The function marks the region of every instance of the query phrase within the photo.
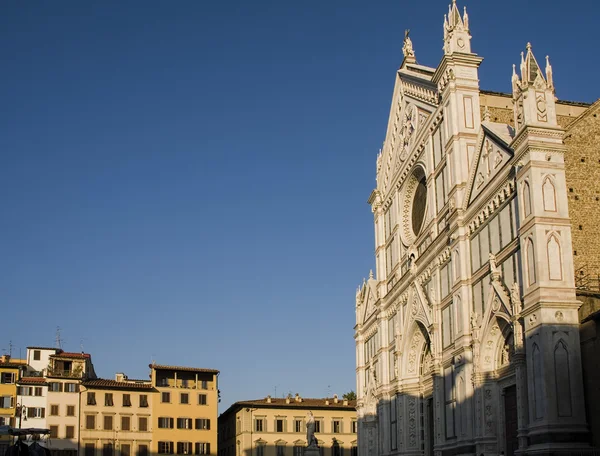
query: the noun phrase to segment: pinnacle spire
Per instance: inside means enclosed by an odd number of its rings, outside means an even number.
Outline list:
[[[549,57],[547,54],[546,59],[546,66],[545,70],[547,83],[549,87],[550,88],[554,91],[553,79],[552,68],[550,64]]]
[[[456,0],[452,0],[452,2],[448,8],[448,14],[444,16],[444,50],[446,54],[450,54],[454,52],[467,53],[471,53],[470,46],[469,19],[466,7],[463,7],[463,14],[460,13]]]

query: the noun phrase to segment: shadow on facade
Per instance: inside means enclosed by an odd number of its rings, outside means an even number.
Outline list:
[[[262,444],[253,445],[252,449],[248,449],[242,452],[244,456],[304,456],[305,445],[287,443],[286,445]],[[352,448],[338,443],[337,439],[333,438],[330,442],[326,442],[319,439],[319,456],[357,456],[357,447]]]
[[[569,324],[535,325],[535,313],[528,314],[527,338],[515,337],[514,328],[522,328],[507,316],[497,312],[488,325],[480,326],[479,342],[463,349],[459,348],[460,336],[454,343],[454,355],[433,357],[429,334],[420,323],[415,324],[420,334],[413,336],[402,366],[399,370],[401,379],[384,385],[368,381],[365,393],[358,401],[358,452],[359,456],[386,455],[450,456],[467,455],[503,456],[524,455],[579,456],[600,455],[600,450],[591,448],[592,436],[586,423],[586,403],[584,398],[578,325]],[[444,347],[444,353],[452,352],[451,347]],[[556,311],[557,318],[563,315]]]

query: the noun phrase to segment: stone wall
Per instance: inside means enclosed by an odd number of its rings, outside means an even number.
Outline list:
[[[572,233],[576,279],[578,285],[598,290],[600,269],[600,101],[598,101],[582,116],[567,128],[564,141],[568,151],[565,157],[566,178],[568,190],[570,216],[572,227]]]
[[[600,294],[596,294],[583,292],[578,292],[577,298],[583,303],[579,311],[581,323],[580,330],[581,351],[585,398],[587,420],[590,427],[593,442],[591,443],[596,447],[600,447],[600,382],[596,379],[600,378]]]

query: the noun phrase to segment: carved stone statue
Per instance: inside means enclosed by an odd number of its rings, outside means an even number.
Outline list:
[[[307,448],[318,448],[318,442],[315,436],[315,430],[316,426],[314,416],[310,410],[307,414],[308,417],[306,425],[307,435]]]
[[[519,284],[515,281],[511,287],[511,301],[513,313],[514,315],[518,315],[521,313],[522,309],[522,304],[520,296],[520,291]]]
[[[494,254],[490,253],[489,256],[490,273],[493,275],[498,274],[496,275],[501,275],[501,271],[496,262],[496,258]]]
[[[402,49],[404,57],[414,57],[415,55],[411,39],[409,37],[410,30],[409,29],[405,30],[404,44]]]

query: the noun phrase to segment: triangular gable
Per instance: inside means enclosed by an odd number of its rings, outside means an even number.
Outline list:
[[[498,130],[502,124],[482,123],[482,128],[480,132],[477,144],[477,152],[476,157],[471,165],[467,190],[467,198],[468,203],[465,207],[472,203],[502,169],[506,166],[513,156],[513,152],[503,138],[494,130]],[[510,127],[505,126],[507,130],[507,135],[501,135],[509,137]]]
[[[365,310],[363,316],[363,323],[376,311],[376,295],[371,285],[367,282],[365,285],[365,295],[363,303]]]

